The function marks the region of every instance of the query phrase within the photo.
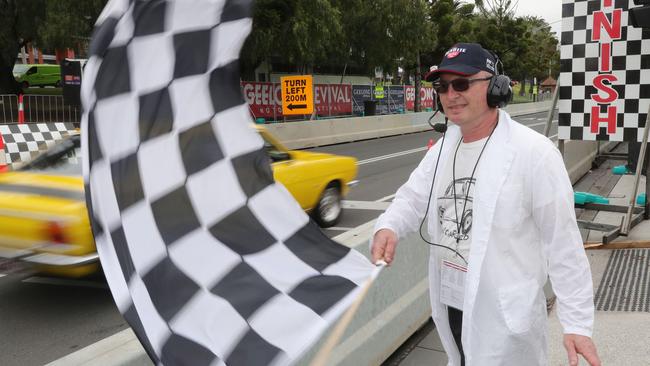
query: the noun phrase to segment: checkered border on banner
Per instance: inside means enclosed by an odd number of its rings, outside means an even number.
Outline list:
[[[39,123],[37,124],[18,124],[0,125],[0,133],[4,139],[7,164],[29,161],[35,156],[52,146],[58,140],[63,138],[76,129],[72,123]]]
[[[225,2],[204,0],[198,4],[181,1],[111,1],[97,24],[81,95],[86,112],[82,118],[83,160],[87,199],[98,251],[116,303],[154,362],[165,364],[222,365],[285,364],[299,356],[347,305],[373,270],[373,266],[359,253],[332,241],[310,220],[282,185],[275,183],[262,138],[248,125],[253,123],[239,87],[238,55],[251,26],[251,1],[231,0]]]
[[[558,138],[575,140],[632,141],[641,141],[647,113],[650,102],[650,51],[650,31],[628,26],[628,8],[634,6],[633,0],[614,0],[614,8],[619,8],[623,10],[621,22],[622,28],[622,40],[612,42],[611,73],[619,79],[612,86],[618,93],[619,99],[610,105],[617,107],[617,123],[616,134],[607,134],[606,127],[603,123],[596,134],[590,132],[590,113],[593,106],[599,106],[601,115],[606,115],[607,106],[598,104],[590,98],[592,94],[598,94],[598,90],[590,83],[599,72],[600,43],[591,41],[593,13],[601,9],[602,0],[591,1],[581,0],[563,0],[562,11],[561,58],[559,88],[559,117]],[[605,13],[611,13],[611,8],[606,8]]]

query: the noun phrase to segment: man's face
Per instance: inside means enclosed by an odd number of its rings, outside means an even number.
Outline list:
[[[439,97],[443,106],[446,117],[459,126],[470,125],[480,120],[482,116],[489,111],[489,107],[487,103],[487,89],[489,84],[489,80],[478,80],[470,82],[468,90],[463,91],[458,91],[454,89],[453,85],[449,85],[446,93],[439,93]],[[465,77],[457,75],[442,73],[439,79],[443,82],[452,82],[452,80],[465,78],[470,80],[477,79],[482,79],[493,76],[489,73],[481,70],[479,73]]]

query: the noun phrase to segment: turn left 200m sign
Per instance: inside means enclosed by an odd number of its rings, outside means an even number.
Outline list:
[[[289,76],[281,78],[282,111],[284,115],[308,114],[312,114],[314,109],[313,86],[312,75],[301,75],[299,76]]]

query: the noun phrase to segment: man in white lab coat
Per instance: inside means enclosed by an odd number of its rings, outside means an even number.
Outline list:
[[[546,305],[543,287],[549,275],[558,300],[558,315],[564,330],[564,342],[570,365],[577,365],[579,353],[592,365],[601,365],[591,337],[594,311],[591,273],[575,218],[572,187],[560,154],[552,142],[540,134],[514,121],[502,109],[510,98],[509,79],[498,72],[498,59],[479,45],[460,43],[448,50],[438,69],[428,73],[427,80],[433,81],[446,117],[454,123],[429,151],[407,181],[397,192],[392,204],[377,220],[371,251],[374,262],[382,258],[389,263],[393,260],[399,239],[424,227],[431,247],[429,274],[432,315],[451,366],[547,365],[546,320]]]

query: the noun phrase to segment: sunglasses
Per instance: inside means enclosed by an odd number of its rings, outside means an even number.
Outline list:
[[[440,94],[446,93],[449,89],[450,84],[456,92],[463,92],[469,89],[470,85],[474,82],[480,81],[484,81],[492,79],[492,76],[489,77],[472,79],[464,78],[457,78],[450,81],[445,81],[441,80],[434,83],[433,87],[439,95]]]

